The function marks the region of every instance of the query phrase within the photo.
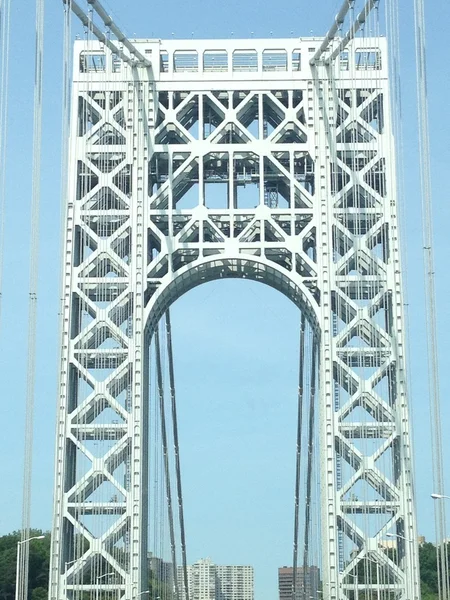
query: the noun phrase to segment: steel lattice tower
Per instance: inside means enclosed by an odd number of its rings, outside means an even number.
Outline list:
[[[130,67],[98,42],[75,43],[63,295],[63,328],[50,599],[76,598],[75,589],[96,594],[118,589],[120,597],[130,600],[146,587],[147,485],[147,406],[149,341],[161,316],[173,302],[192,287],[217,278],[240,277],[261,281],[279,290],[301,308],[316,331],[319,343],[322,563],[324,598],[355,598],[360,594],[381,592],[380,572],[390,598],[409,600],[419,598],[416,537],[405,369],[405,351],[394,154],[385,38],[352,41],[332,66],[311,66],[309,59],[323,40],[313,39],[136,41],[136,46],[153,67]],[[361,560],[371,561],[377,576],[354,581],[351,574]],[[342,538],[350,539],[354,549],[348,556],[342,556]],[[386,551],[385,534],[396,536],[395,551]],[[100,579],[109,568],[115,578]]]

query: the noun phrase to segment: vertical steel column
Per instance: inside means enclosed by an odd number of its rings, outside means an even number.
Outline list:
[[[149,346],[146,334],[144,311],[145,305],[147,250],[147,218],[148,176],[147,172],[150,140],[150,128],[153,110],[151,90],[151,69],[144,67],[130,69],[127,96],[128,106],[132,112],[128,114],[127,125],[132,131],[132,136],[127,139],[131,144],[130,153],[132,157],[132,176],[131,217],[133,242],[131,246],[131,281],[133,312],[132,341],[130,345],[134,353],[132,360],[132,407],[131,424],[133,450],[130,463],[132,467],[131,494],[132,514],[130,532],[130,547],[131,559],[128,588],[125,595],[127,599],[136,597],[137,593],[148,588],[147,565],[148,497],[148,408]]]
[[[335,285],[332,261],[332,212],[330,180],[330,150],[328,136],[328,99],[329,93],[326,69],[320,65],[312,67],[313,82],[309,84],[314,90],[315,141],[316,189],[317,202],[316,206],[318,271],[321,275],[320,336],[319,391],[319,419],[321,487],[322,564],[324,579],[324,597],[328,600],[333,600],[339,598],[338,581],[339,583],[337,546],[337,516],[336,505],[337,499],[336,478],[335,423],[333,366],[334,345],[331,300],[331,292]]]

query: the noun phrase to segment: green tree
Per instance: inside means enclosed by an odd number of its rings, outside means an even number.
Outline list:
[[[31,541],[29,545],[29,600],[44,600],[47,596],[49,573],[50,543],[50,534],[39,530],[34,529],[30,531],[30,537],[34,536],[45,535],[44,539]],[[16,532],[0,537],[0,600],[14,600],[15,595],[16,573],[17,549],[17,544],[20,539],[20,532]]]
[[[421,587],[424,600],[432,600],[438,593],[437,562],[436,547],[431,543],[425,543],[419,547],[419,558],[421,578]]]
[[[31,600],[47,600],[48,596],[48,589],[43,587],[37,587],[32,590],[31,595]]]

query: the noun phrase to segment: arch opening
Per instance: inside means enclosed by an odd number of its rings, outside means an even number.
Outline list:
[[[256,596],[260,599],[278,594],[278,568],[292,564],[298,406],[298,380],[300,313],[287,299],[293,300],[286,294],[278,294],[280,283],[256,286],[262,278],[254,277],[245,282],[215,276],[202,286],[206,279],[198,281],[189,294],[184,291],[171,307],[175,352],[180,441],[188,557],[189,565],[208,556],[217,564],[249,564],[255,566]],[[320,512],[318,469],[318,426],[316,413],[312,432],[314,468],[311,477],[311,519],[308,564],[317,568],[308,575],[311,596],[318,599],[320,590]],[[306,501],[309,409],[311,398],[311,353],[313,336],[317,339],[316,328],[308,325],[306,347],[303,427],[301,433],[303,456],[301,471],[300,530],[305,520]],[[164,490],[158,489],[159,501],[152,494],[153,469],[158,468],[158,449],[149,462],[150,501],[149,506],[149,549],[154,556],[163,545],[166,553],[165,563],[170,563],[169,525],[166,517],[164,545],[161,530],[154,540],[152,507],[163,512]],[[156,371],[150,369],[150,442],[160,443],[159,418],[156,393]],[[247,354],[258,354],[261,359],[256,373],[251,374]],[[298,566],[303,567],[305,538],[302,531],[299,536]],[[176,517],[176,480],[171,478],[172,503]],[[296,291],[296,308],[305,307],[306,303]],[[232,318],[236,321],[236,330],[225,326]],[[186,309],[177,317],[177,308],[182,303]],[[211,289],[217,303],[207,300]],[[166,381],[165,397],[169,403],[170,393]],[[306,584],[301,576],[297,584],[300,589]],[[215,317],[220,319],[219,327],[212,328]],[[149,357],[155,356],[154,338]],[[183,340],[179,337],[177,325],[182,327]],[[212,528],[219,539],[219,543],[210,532]],[[215,541],[208,547],[208,536]]]

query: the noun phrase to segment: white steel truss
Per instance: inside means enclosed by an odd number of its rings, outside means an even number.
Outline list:
[[[113,590],[127,600],[146,590],[147,496],[147,385],[149,341],[159,320],[171,303],[192,287],[216,278],[239,277],[262,281],[281,291],[303,310],[316,331],[320,345],[320,393],[318,397],[321,463],[322,570],[325,599],[350,598],[383,590],[382,598],[409,600],[419,597],[419,591],[405,369],[405,353],[395,176],[385,38],[353,40],[332,65],[310,62],[323,39],[134,41],[134,45],[152,66],[130,65],[97,41],[75,43],[65,255],[62,351],[50,599],[77,598],[76,593],[90,592],[105,598]],[[375,565],[371,576],[360,576],[359,563]],[[343,555],[344,539],[353,546],[348,555]],[[395,547],[387,545],[386,534],[396,538]]]

